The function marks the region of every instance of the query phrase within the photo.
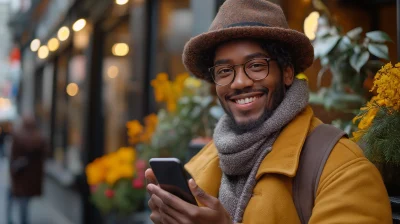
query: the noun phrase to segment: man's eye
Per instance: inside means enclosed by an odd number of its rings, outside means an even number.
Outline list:
[[[263,63],[253,63],[249,65],[248,68],[254,70],[261,70],[266,68],[267,66],[267,64]]]
[[[220,68],[222,69],[218,69],[217,74],[220,75],[226,75],[232,73],[232,69],[228,68]]]

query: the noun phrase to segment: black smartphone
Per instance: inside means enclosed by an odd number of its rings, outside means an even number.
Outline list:
[[[197,203],[189,188],[188,183],[188,175],[186,171],[183,167],[179,159],[175,158],[152,158],[148,161],[154,173],[159,184],[162,189],[171,193],[177,196],[183,200],[187,202],[192,204],[197,205]]]

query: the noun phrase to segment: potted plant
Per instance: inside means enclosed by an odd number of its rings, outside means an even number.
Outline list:
[[[327,7],[322,7],[323,14],[318,21],[318,27],[315,39],[313,42],[314,48],[315,59],[319,59],[322,67],[317,76],[317,85],[320,89],[317,94],[311,94],[310,102],[323,105],[326,109],[349,110],[360,107],[366,100],[366,91],[363,87],[364,81],[368,78],[372,78],[375,73],[383,64],[379,59],[384,59],[389,60],[388,51],[388,47],[385,43],[391,40],[387,33],[380,31],[374,31],[368,32],[363,36],[363,29],[360,27],[355,28],[346,33],[336,24],[331,17]],[[328,70],[332,73],[331,83],[328,88],[321,88],[321,80]]]
[[[138,208],[143,207],[143,201],[145,197],[145,181],[144,172],[147,164],[142,160],[138,160],[136,150],[131,147],[122,147],[116,151],[105,155],[93,161],[86,166],[86,172],[88,184],[90,185],[91,193],[90,197],[92,202],[104,216],[107,223],[111,224],[128,223],[132,223],[134,213]]]
[[[360,109],[360,113],[353,119],[354,123],[358,126],[358,130],[353,133],[353,140],[359,143],[365,151],[366,156],[377,166],[381,173],[390,196],[400,196],[400,182],[398,178],[400,174],[400,92],[398,88],[400,84],[400,62],[393,66],[390,62],[378,71],[375,77],[374,84],[371,91],[375,91],[377,95],[372,98],[366,105]]]
[[[223,115],[223,110],[217,102],[216,97],[211,94],[211,85],[204,81],[190,76],[186,73],[177,75],[174,81],[169,80],[167,73],[160,73],[151,83],[154,89],[155,97],[157,102],[166,106],[158,111],[158,116],[159,122],[152,138],[151,146],[159,151],[159,156],[172,156],[180,158],[182,161],[186,161],[197,152],[199,147],[190,147],[195,143],[197,145],[203,145],[211,139],[216,122]]]

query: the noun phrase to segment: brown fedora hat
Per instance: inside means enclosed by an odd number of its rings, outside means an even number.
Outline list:
[[[212,81],[207,68],[212,67],[212,58],[213,52],[218,45],[229,40],[251,38],[269,41],[275,41],[283,44],[286,48],[291,53],[294,66],[296,72],[301,72],[308,68],[313,63],[314,55],[314,51],[310,41],[303,33],[290,29],[282,9],[277,5],[266,0],[226,0],[224,4],[222,5],[209,29],[209,31],[192,38],[186,43],[183,53],[183,62],[187,70],[200,78]]]

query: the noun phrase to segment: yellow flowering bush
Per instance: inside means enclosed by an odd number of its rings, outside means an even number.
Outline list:
[[[190,141],[194,138],[201,137],[210,138],[216,122],[223,113],[221,107],[217,104],[216,97],[211,94],[211,88],[210,84],[194,77],[190,77],[187,73],[178,74],[174,80],[169,80],[167,73],[161,73],[150,83],[153,87],[156,102],[165,105],[165,110],[162,106],[157,113],[158,123],[151,141],[151,148],[154,152],[153,156],[173,156],[185,160],[187,155]]]
[[[144,174],[146,167],[146,163],[142,160],[137,159],[137,152],[135,148],[131,147],[122,147],[114,152],[105,155],[96,159],[86,166],[86,171],[87,181],[91,190],[91,199],[97,208],[105,214],[112,213],[116,213],[119,215],[124,215],[133,212],[143,201],[145,194],[145,179]]]
[[[189,77],[189,74],[187,73],[178,74],[175,80],[174,81],[170,81],[167,74],[165,73],[161,73],[157,75],[156,79],[155,79],[151,81],[151,85],[154,89],[155,99],[158,102],[164,102],[166,103],[166,107],[169,112],[175,112],[177,108],[177,103],[178,99],[182,96],[182,93],[184,88],[184,84],[185,80]]]
[[[388,63],[379,70],[376,75],[374,80],[374,84],[371,90],[377,93],[365,106],[360,109],[360,113],[353,119],[353,122],[358,125],[358,129],[355,133],[354,131],[352,139],[356,142],[362,142],[365,147],[366,155],[372,160],[379,161],[383,161],[400,164],[400,93],[399,89],[400,79],[400,63],[398,63],[394,66],[390,63]]]
[[[145,126],[143,127],[141,123],[137,120],[128,121],[126,125],[127,129],[128,139],[130,144],[134,145],[141,142],[142,143],[150,143],[151,139],[152,136],[156,128],[158,123],[158,119],[156,114],[150,114],[144,118],[144,122]]]

